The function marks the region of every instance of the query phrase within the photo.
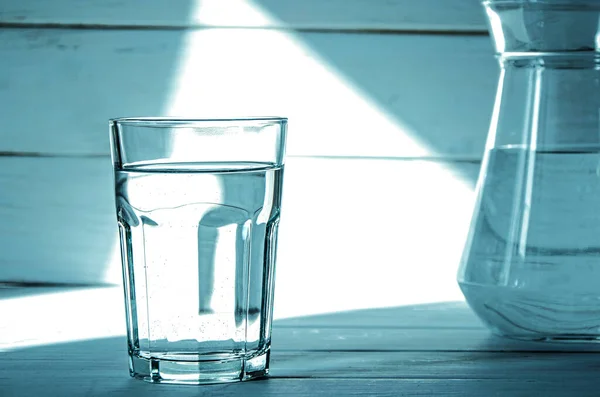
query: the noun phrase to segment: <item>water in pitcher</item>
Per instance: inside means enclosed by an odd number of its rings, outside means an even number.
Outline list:
[[[260,353],[267,345],[270,337],[271,305],[272,297],[266,292],[273,281],[276,232],[279,221],[283,167],[252,163],[209,164],[155,164],[135,166],[116,172],[117,211],[126,263],[135,279],[125,286],[132,290],[131,308],[137,318],[130,342],[133,353],[145,358],[151,352],[153,357],[177,360],[215,360],[223,352],[246,355],[253,351]]]
[[[521,145],[492,148],[487,160],[486,172],[480,186],[476,210],[459,277],[459,284],[470,305],[491,328],[503,335],[533,339],[538,335],[542,338],[586,339],[600,333],[600,199],[600,147],[567,147],[532,150]]]

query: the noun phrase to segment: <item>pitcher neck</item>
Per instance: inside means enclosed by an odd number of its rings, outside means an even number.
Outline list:
[[[496,53],[503,58],[517,58],[541,56],[550,53],[566,56],[596,52],[600,51],[600,1],[596,0],[487,0],[482,2],[488,19],[488,27],[494,43]]]

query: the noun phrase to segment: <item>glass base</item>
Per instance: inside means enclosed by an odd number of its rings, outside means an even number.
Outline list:
[[[132,353],[129,361],[130,373],[132,377],[153,383],[188,384],[206,384],[245,381],[266,376],[269,372],[270,350],[260,354],[248,357],[221,358],[217,360],[187,361],[168,360],[159,358],[146,358]]]
[[[560,294],[552,290],[550,283],[547,291],[533,290],[489,284],[466,282],[459,279],[459,284],[467,302],[474,312],[495,335],[517,340],[556,343],[600,343],[600,303],[595,295]],[[552,276],[557,280],[562,280],[568,278],[569,274],[565,274]]]
[[[520,341],[531,342],[561,343],[569,344],[583,344],[592,343],[596,344],[600,343],[600,336],[596,335],[580,334],[541,334],[537,333],[525,334],[516,334],[506,333],[488,325],[494,335],[506,338]]]

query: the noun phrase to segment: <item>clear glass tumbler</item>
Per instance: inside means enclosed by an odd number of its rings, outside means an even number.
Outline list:
[[[269,368],[276,246],[280,212],[287,119],[268,117],[219,120],[191,120],[160,118],[123,118],[110,121],[111,144],[114,172],[117,218],[120,235],[131,376],[153,382],[200,384],[251,379],[266,375]]]

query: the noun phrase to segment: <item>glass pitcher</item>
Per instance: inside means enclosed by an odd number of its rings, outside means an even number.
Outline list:
[[[500,67],[500,78],[484,157],[478,182],[475,208],[458,275],[459,284],[469,304],[477,314],[495,333],[515,338],[537,340],[600,340],[600,32],[599,28],[600,0],[489,0],[483,2]]]

